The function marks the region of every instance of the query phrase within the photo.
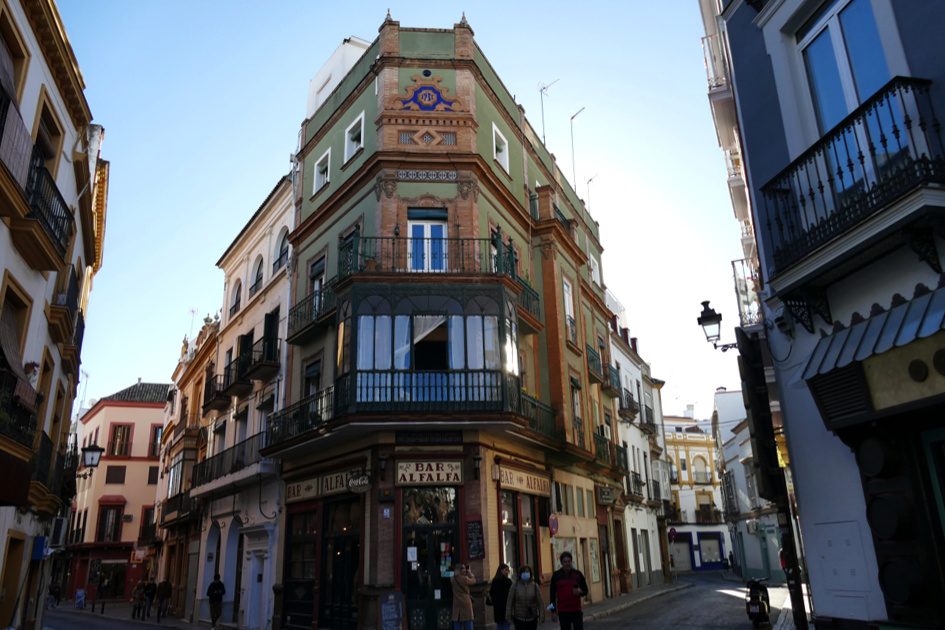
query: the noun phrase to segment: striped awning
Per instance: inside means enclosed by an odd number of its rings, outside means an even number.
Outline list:
[[[803,372],[804,381],[846,366],[855,361],[862,361],[872,356],[882,354],[895,347],[902,347],[916,340],[928,337],[945,328],[945,286],[934,291],[919,296],[860,322],[846,329],[836,332],[821,339],[815,348]]]

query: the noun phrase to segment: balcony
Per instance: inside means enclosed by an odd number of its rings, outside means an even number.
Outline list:
[[[49,333],[54,343],[66,343],[72,340],[79,302],[79,288],[75,273],[74,265],[68,265],[57,274],[56,286],[52,303],[47,303],[45,312],[48,324]]]
[[[619,445],[615,445],[616,462],[616,466],[619,471],[625,472],[629,472],[629,466],[628,451],[626,447]]]
[[[515,279],[521,290],[517,298],[519,313],[519,324],[522,331],[527,333],[536,334],[544,328],[541,323],[540,304],[540,296],[524,279],[517,276],[517,273]]]
[[[514,252],[511,247],[489,238],[428,238],[396,237],[361,237],[356,232],[354,237],[339,245],[339,280],[357,273],[388,274],[418,273],[433,274],[505,274],[511,277],[515,275]]]
[[[606,363],[605,367],[604,380],[602,386],[602,392],[612,398],[619,398],[621,395],[621,379],[619,369],[612,365]]]
[[[25,197],[28,201],[28,210],[24,217],[14,216],[9,223],[13,244],[27,263],[35,269],[42,271],[58,271],[65,264],[65,256],[74,236],[75,230],[75,222],[68,205],[62,197],[52,176],[45,167],[41,156],[35,153],[30,165]]]
[[[644,497],[644,486],[645,486],[639,473],[635,472],[631,472],[629,476],[629,484],[628,491],[631,496],[641,499]]]
[[[249,355],[249,363],[246,369],[246,376],[251,379],[267,382],[278,373],[281,367],[281,349],[280,340],[276,338],[269,338],[265,337],[256,341],[251,348]]]
[[[336,294],[331,288],[324,288],[308,295],[290,309],[289,316],[287,341],[295,345],[300,345],[308,342],[313,336],[319,326],[326,327],[334,324],[334,318],[329,316],[334,312],[336,304]]]
[[[661,486],[660,482],[652,479],[650,483],[651,487],[650,500],[658,502],[662,501]]]
[[[157,537],[157,525],[153,522],[148,524],[143,524],[140,529],[139,532],[138,540],[147,543],[153,540]]]
[[[243,396],[252,391],[253,385],[247,375],[247,371],[250,363],[250,359],[248,354],[239,356],[231,361],[225,368],[222,393],[228,396]]]
[[[618,412],[620,416],[632,422],[640,412],[640,405],[634,398],[633,393],[626,389],[623,389],[622,394],[619,400],[619,407]]]
[[[739,259],[732,262],[734,276],[739,309],[740,323],[742,327],[748,327],[762,323],[763,316],[760,301],[757,292],[760,286],[760,279],[757,269],[758,260]]]
[[[75,321],[72,333],[70,339],[66,342],[60,345],[63,369],[67,373],[77,377],[81,359],[81,351],[83,342],[85,325],[83,312],[80,309],[75,316]]]
[[[610,468],[612,464],[612,460],[610,448],[611,444],[607,438],[595,432],[593,433],[595,460],[603,466]]]
[[[653,414],[653,409],[649,406],[644,406],[644,413],[639,425],[643,430],[652,434],[656,434],[656,427]]]
[[[533,431],[546,437],[553,440],[558,440],[558,433],[556,423],[556,415],[553,408],[543,403],[536,398],[522,391],[521,398],[521,413],[529,419],[529,428]]]
[[[279,257],[273,261],[272,270],[273,275],[283,267],[288,261],[289,255],[288,250],[281,252]]]
[[[264,444],[265,432],[261,432],[196,464],[193,471],[193,493],[200,494],[199,490],[202,486],[245,469],[261,461],[260,450]]]
[[[712,90],[724,87],[728,84],[728,72],[721,37],[718,33],[701,38],[703,48],[709,89]]]
[[[296,403],[270,414],[268,418],[266,432],[266,444],[270,447],[286,442],[320,427],[334,416],[334,407],[333,388],[329,387]]]
[[[712,473],[708,471],[692,471],[691,473],[693,482],[697,484],[712,484]]]
[[[722,523],[723,521],[721,511],[713,506],[707,505],[699,505],[696,514],[696,522],[702,524]]]
[[[225,410],[231,405],[231,398],[224,393],[224,376],[218,376],[206,375],[205,381],[202,413],[206,414],[212,410]]]
[[[26,381],[20,378],[10,371],[0,370],[0,434],[27,448],[32,450],[37,422],[36,417],[37,393]]]
[[[553,213],[554,217],[563,228],[568,235],[572,237],[572,228],[570,220],[560,211],[557,205],[553,204]]]
[[[434,371],[360,370],[355,373],[343,376],[337,380],[335,398],[338,413],[370,411],[417,412],[452,412],[517,411],[520,403],[520,381],[502,370],[452,370]]]
[[[604,383],[604,379],[601,356],[590,344],[586,344],[587,360],[588,373],[590,382],[595,383]]]
[[[163,504],[161,519],[161,526],[165,527],[172,523],[187,517],[197,517],[198,513],[195,508],[193,499],[188,491],[173,496],[166,499]]]
[[[930,93],[931,81],[897,76],[833,128],[785,169],[762,187],[765,209],[767,238],[778,274],[828,243],[853,230],[904,195],[924,186],[945,184],[945,155]],[[821,268],[831,268],[832,274],[847,274],[862,264],[858,259],[870,246],[880,251],[903,238],[897,233],[918,220],[916,212],[870,238],[863,238],[846,250],[835,249],[833,260],[824,259]],[[890,240],[885,246],[877,240]]]

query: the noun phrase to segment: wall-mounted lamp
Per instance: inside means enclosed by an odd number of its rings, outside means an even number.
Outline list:
[[[703,309],[701,314],[697,319],[698,324],[703,328],[707,341],[712,344],[715,349],[719,349],[724,352],[737,347],[737,343],[719,345],[720,335],[720,327],[722,316],[709,306],[710,301],[702,301]]]
[[[88,469],[86,473],[78,474],[75,477],[83,479],[90,478],[95,468],[98,467],[104,449],[96,444],[94,444],[82,448],[82,459],[84,467]]]
[[[400,230],[399,225],[395,225],[394,231],[394,235],[397,236],[401,235],[400,234]]]
[[[473,464],[474,468],[473,470],[474,476],[474,480],[480,480],[480,472],[482,460],[482,456],[476,455],[473,459]]]
[[[385,481],[388,458],[380,455],[378,462],[379,474],[380,480]]]

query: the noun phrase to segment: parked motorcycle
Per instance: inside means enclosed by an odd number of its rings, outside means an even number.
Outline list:
[[[750,578],[747,584],[748,590],[746,594],[746,613],[756,629],[763,623],[770,623],[769,613],[770,609],[769,595],[767,588],[763,583],[768,578]]]

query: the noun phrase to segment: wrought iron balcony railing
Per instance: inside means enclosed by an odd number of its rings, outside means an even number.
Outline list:
[[[81,310],[76,313],[75,327],[72,338],[72,346],[75,346],[80,355],[84,336],[84,331],[85,325],[83,312]]]
[[[692,471],[692,478],[695,483],[702,484],[708,484],[712,482],[712,473],[707,471]]]
[[[652,407],[644,405],[644,413],[641,425],[642,427],[650,430],[655,432],[656,429]]]
[[[225,384],[223,375],[215,376],[211,374],[207,374],[205,380],[203,402],[206,411],[215,406],[221,409],[226,408],[230,403],[229,397],[224,394]]]
[[[239,385],[249,385],[246,373],[250,364],[250,359],[248,355],[240,355],[234,359],[225,367],[224,374],[224,391]]]
[[[49,489],[49,482],[53,453],[53,442],[44,430],[40,436],[39,447],[34,456],[32,479],[41,483]]]
[[[538,433],[552,439],[558,438],[554,409],[538,400],[538,399],[522,391],[521,398],[521,414],[529,418],[530,422],[529,428]]]
[[[289,310],[288,334],[290,338],[311,324],[316,322],[329,312],[335,308],[336,298],[334,291],[328,287],[309,294]]]
[[[228,475],[235,473],[259,462],[261,458],[259,451],[264,445],[265,432],[261,432],[196,464],[193,470],[193,489]]]
[[[249,352],[248,363],[246,370],[246,375],[256,380],[266,381],[276,374],[281,368],[281,345],[279,338],[264,337],[254,342]]]
[[[639,473],[635,472],[631,472],[630,475],[629,493],[630,495],[642,498],[644,495],[644,484]]]
[[[67,309],[69,321],[74,322],[79,303],[79,286],[76,277],[74,265],[70,264],[59,272],[56,294],[54,300],[55,306],[64,307]]]
[[[524,280],[516,275],[516,279],[518,283],[522,288],[522,292],[518,295],[518,304],[526,311],[535,317],[540,319],[540,295]]]
[[[300,401],[275,412],[269,416],[266,429],[267,435],[266,444],[272,446],[299,436],[321,426],[334,416],[334,409],[333,388],[329,387]]]
[[[696,523],[718,523],[722,522],[722,516],[720,510],[719,510],[713,506],[700,505],[696,513]]]
[[[613,365],[607,364],[606,367],[606,374],[605,385],[607,385],[613,393],[612,396],[616,397],[621,392],[621,378],[619,369]]]
[[[43,165],[44,160],[38,150],[34,148],[34,155],[30,173],[27,193],[31,209],[27,216],[36,219],[43,228],[59,255],[64,257],[72,239],[75,230],[74,221],[68,205],[62,197],[53,177]]]
[[[273,261],[272,272],[274,274],[285,265],[288,261],[289,255],[288,251],[283,251],[278,258]]]
[[[500,370],[453,370],[433,371],[359,370],[355,374],[342,376],[336,383],[336,402],[338,411],[360,411],[383,410],[408,411],[513,411],[509,404],[515,403],[515,408],[519,407],[520,387],[518,379],[511,383],[506,377],[506,373]]]
[[[633,393],[626,389],[624,389],[620,400],[620,412],[625,412],[633,416],[639,413],[640,409],[640,405],[634,398]]]
[[[161,521],[162,525],[171,520],[182,517],[191,513],[194,507],[190,491],[186,491],[167,498],[163,504],[161,512]]]
[[[615,445],[616,463],[618,470],[625,472],[629,472],[629,466],[628,451],[626,447],[619,445]]]
[[[599,381],[603,381],[603,373],[601,356],[590,344],[586,344],[587,358],[587,362],[588,368],[592,375],[596,377]]]
[[[35,405],[37,393],[28,383],[9,371],[0,370],[0,433],[18,443],[28,447],[32,447],[37,424]]]
[[[248,292],[249,297],[253,297],[263,286],[263,279],[259,278],[249,287]]]
[[[776,269],[782,270],[880,210],[898,197],[919,186],[945,183],[945,155],[941,135],[941,125],[935,114],[930,93],[931,81],[896,76],[820,139],[784,170],[762,187],[766,218],[766,227]]]
[[[610,441],[605,437],[595,432],[593,435],[594,445],[595,459],[602,464],[608,466],[612,466],[612,461],[610,449]]]
[[[650,483],[651,487],[651,494],[650,499],[654,501],[662,501],[661,486],[660,482],[652,479]]]
[[[567,233],[571,236],[571,223],[569,219],[560,211],[557,205],[553,204],[553,213],[555,218],[564,228]]]

